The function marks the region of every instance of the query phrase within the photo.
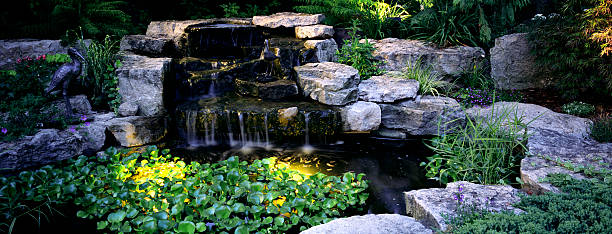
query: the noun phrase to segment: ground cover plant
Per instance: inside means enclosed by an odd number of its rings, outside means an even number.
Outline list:
[[[365,192],[367,185],[362,174],[345,173],[342,177],[326,176],[320,173],[308,176],[293,170],[271,158],[255,161],[250,164],[235,157],[212,164],[186,163],[169,154],[168,150],[159,150],[155,147],[148,147],[144,152],[124,154],[110,147],[104,155],[89,157],[82,156],[57,165],[48,165],[37,170],[21,172],[18,176],[0,178],[0,194],[3,231],[14,231],[13,224],[16,218],[28,218],[28,214],[39,208],[49,206],[54,209],[63,204],[74,203],[80,209],[75,216],[96,220],[98,230],[116,232],[179,232],[183,233],[206,232],[262,233],[295,231],[323,223],[357,209],[364,204],[368,196]],[[49,213],[46,209],[40,209],[36,212]]]
[[[518,117],[516,108],[507,108],[497,111],[494,104],[490,113],[473,118],[467,118],[467,124],[444,130],[440,127],[439,134],[426,145],[434,151],[434,155],[427,158],[428,162],[420,163],[426,169],[426,176],[439,181],[444,184],[456,181],[466,181],[484,184],[509,184],[515,181],[520,163],[526,150],[525,141],[528,137],[527,131],[524,131],[532,120],[526,120],[522,117]],[[440,126],[447,123],[439,123]]]
[[[581,180],[576,180],[565,174],[553,174],[547,178],[549,182],[560,189],[562,193],[549,193],[537,196],[524,196],[519,203],[512,205],[526,212],[518,215],[508,212],[496,213],[480,212],[471,219],[463,219],[464,223],[458,223],[448,231],[454,233],[608,233],[612,232],[612,182],[608,180],[587,179]]]
[[[582,117],[585,117],[591,114],[595,111],[595,106],[587,103],[577,101],[566,104],[565,103],[562,107],[562,111],[567,114],[574,115]]]

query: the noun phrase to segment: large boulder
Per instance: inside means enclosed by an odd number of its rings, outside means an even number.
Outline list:
[[[381,68],[390,71],[400,71],[405,70],[408,64],[415,64],[417,59],[421,59],[423,65],[432,67],[432,71],[442,76],[456,76],[466,72],[470,72],[485,59],[485,53],[482,48],[476,47],[459,46],[447,48],[438,48],[426,42],[414,40],[407,40],[392,38],[388,38],[380,40],[370,40],[376,50],[372,54],[378,59],[384,62]]]
[[[282,12],[267,16],[254,16],[252,20],[253,24],[259,26],[271,28],[285,27],[285,28],[301,26],[306,26],[320,24],[325,18],[325,16],[321,14],[311,14],[301,13],[285,12]]]
[[[120,51],[127,51],[142,55],[153,56],[155,57],[158,56],[170,55],[172,48],[172,42],[170,38],[157,38],[144,35],[127,35],[122,38],[120,45]]]
[[[441,215],[455,216],[459,204],[470,205],[480,210],[487,210],[491,212],[497,212],[506,210],[516,213],[520,213],[523,211],[512,206],[512,205],[520,201],[520,197],[521,191],[510,186],[506,185],[482,185],[461,181],[447,184],[446,188],[437,188],[416,190],[404,193],[406,205],[406,210],[407,214],[413,217],[428,227],[434,229],[446,230],[448,226],[445,218]]]
[[[140,146],[152,143],[158,142],[164,138],[167,133],[167,121],[165,117],[155,116],[151,117],[145,116],[130,116],[132,117],[116,118],[107,122],[107,128],[121,146],[128,147]]]
[[[164,115],[165,111],[163,99],[164,85],[163,85],[171,65],[171,58],[153,58],[137,55],[129,54],[122,57],[123,66],[117,70],[119,94],[122,96],[122,102],[136,102],[139,108],[139,115],[148,116]]]
[[[19,39],[15,40],[0,40],[0,70],[7,70],[14,69],[14,65],[17,61],[19,59],[27,57],[34,58],[44,55],[61,53],[66,54],[69,47],[62,46],[60,40],[46,40],[24,39]],[[85,46],[88,46],[91,42],[91,40],[84,40]],[[81,50],[83,49],[77,45],[72,45]]]
[[[490,49],[491,72],[491,76],[495,82],[496,87],[500,89],[517,89],[540,88],[548,86],[551,82],[550,78],[543,68],[535,63],[535,55],[531,54],[527,37],[527,33],[517,33],[500,37],[495,39],[495,46]]]
[[[379,104],[382,111],[382,124],[385,128],[402,130],[412,135],[433,135],[438,134],[438,130],[442,131],[465,124],[465,115],[457,101],[451,98],[446,97],[424,96],[423,97],[394,104]]]
[[[18,170],[47,164],[67,159],[79,155],[83,153],[83,146],[82,144],[84,140],[80,135],[68,130],[61,131],[56,129],[42,129],[33,136],[28,136],[13,142],[0,143],[0,168],[11,170]]]
[[[304,48],[314,50],[315,56],[314,61],[319,62],[337,62],[337,57],[336,53],[338,49],[335,39],[327,39],[325,40],[308,40],[304,42]]]
[[[334,31],[333,26],[323,25],[312,25],[310,26],[300,26],[295,28],[296,37],[302,39],[325,39],[330,38],[334,35]]]
[[[311,63],[293,68],[297,74],[298,84],[304,96],[309,97],[324,104],[331,105],[344,105],[356,101],[358,97],[358,85],[360,81],[359,75],[357,70],[350,66],[342,64],[329,62],[323,63]]]
[[[377,130],[381,122],[381,109],[377,104],[372,102],[367,102],[359,101],[355,103],[342,108],[341,113],[344,129],[344,131],[366,131]]]
[[[432,231],[424,226],[413,218],[396,214],[367,214],[369,215],[357,216],[336,219],[330,222],[312,227],[300,233],[303,234],[355,234],[374,234],[378,233],[383,234],[398,234],[402,233],[419,234],[426,234],[433,233]]]
[[[412,79],[404,79],[388,75],[383,75],[381,76],[374,76],[369,79],[362,81],[359,85],[359,99],[365,101],[381,103],[392,103],[400,100],[413,99],[416,97],[419,86],[419,82]]]

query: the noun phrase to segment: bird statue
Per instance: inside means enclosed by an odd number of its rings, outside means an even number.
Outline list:
[[[68,87],[70,80],[79,76],[80,76],[82,69],[82,62],[79,60],[85,61],[84,57],[74,48],[68,48],[68,54],[72,61],[68,63],[65,63],[58,68],[53,75],[51,80],[48,86],[44,91],[46,95],[49,95],[52,91],[62,89],[62,95],[63,95],[66,107],[66,116],[70,119],[73,115],[72,108],[69,99],[67,95]]]
[[[262,51],[262,56],[264,60],[271,61],[273,61],[279,57],[274,54],[274,53],[269,50],[269,43],[268,39],[265,39],[265,45],[263,53]]]

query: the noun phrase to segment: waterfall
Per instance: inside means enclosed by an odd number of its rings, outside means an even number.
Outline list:
[[[307,154],[309,154],[313,152],[314,151],[314,147],[310,145],[309,128],[309,121],[310,121],[309,117],[310,113],[306,113],[304,114],[305,120],[305,128],[304,132],[305,138],[305,142],[302,148],[302,151]]]
[[[239,121],[240,133],[241,143],[240,141],[240,146],[244,146],[243,147],[247,145],[247,136],[245,132],[244,127],[243,113],[239,112],[238,113]]]
[[[187,142],[190,147],[197,147],[201,145],[201,140],[197,135],[197,128],[196,126],[197,122],[197,118],[198,112],[196,111],[188,111],[186,114],[186,134]]]
[[[268,112],[266,112],[264,118],[264,123],[265,139],[265,143],[264,148],[268,149],[268,151],[272,147],[269,140],[268,119]]]
[[[234,147],[235,145],[236,147],[236,141],[234,139],[231,124],[231,118],[230,111],[228,110],[226,110],[227,120],[228,134],[230,146]]]

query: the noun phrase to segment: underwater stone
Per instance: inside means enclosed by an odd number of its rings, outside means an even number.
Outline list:
[[[458,205],[457,199],[462,199],[462,204],[471,204],[475,206],[479,209],[487,210],[491,212],[509,211],[518,214],[524,211],[513,207],[512,205],[520,201],[520,195],[525,193],[508,185],[481,185],[463,181],[447,183],[446,188],[438,188],[414,190],[409,192],[404,192],[407,214],[419,221],[429,228],[445,231],[447,227],[445,220],[441,215],[444,214],[455,217]],[[460,197],[456,197],[458,193]]]
[[[314,60],[317,62],[337,62],[337,57],[336,53],[338,49],[338,47],[334,39],[327,39],[325,40],[308,40],[304,42],[304,46],[308,49],[312,49],[315,50],[316,59]]]
[[[320,24],[325,18],[325,16],[321,14],[309,14],[301,13],[285,12],[281,12],[272,15],[266,16],[254,16],[252,20],[254,25],[272,28],[284,27],[289,28],[289,27],[306,26]]]
[[[325,39],[330,38],[334,35],[334,31],[333,26],[323,25],[312,25],[310,26],[300,26],[295,28],[296,37],[302,39]]]
[[[361,82],[359,86],[359,96],[360,100],[382,103],[392,103],[399,100],[408,99],[413,99],[416,97],[419,86],[419,82],[415,80],[396,77],[385,74],[381,76],[374,76]]]
[[[359,101],[355,103],[347,106],[342,109],[341,113],[344,127],[343,127],[345,131],[369,131],[378,129],[381,122],[381,109],[377,104],[372,102],[367,102]]]
[[[165,117],[130,116],[132,117],[116,118],[107,122],[108,126],[107,128],[122,147],[128,147],[139,146],[157,142],[163,139],[167,133],[167,122]]]
[[[277,80],[272,82],[262,83],[259,82],[245,81],[237,79],[235,81],[237,92],[243,95],[246,95],[268,99],[278,100],[294,96],[298,94],[298,89],[296,84],[294,81],[286,80]]]
[[[122,96],[122,102],[132,101],[138,104],[139,108],[139,115],[148,116],[152,116],[161,115],[165,113],[163,98],[164,85],[163,84],[170,68],[171,58],[151,58],[149,57],[129,54],[122,57],[123,66],[117,70],[119,94]]]
[[[412,135],[434,135],[438,134],[438,130],[442,131],[465,124],[465,114],[456,100],[447,97],[423,96],[423,97],[395,104],[379,104],[382,111],[382,125],[387,128],[403,130]],[[437,127],[440,122],[441,126]]]
[[[324,104],[331,105],[345,105],[352,102],[357,101],[358,95],[358,85],[360,81],[359,75],[357,70],[350,66],[342,64],[329,62],[323,63],[312,63],[293,68],[297,74],[298,81],[301,91],[305,96],[318,101]]]
[[[135,102],[131,102],[130,101],[122,103],[119,107],[118,110],[119,117],[120,116],[125,117],[130,116],[134,116],[137,114],[138,110],[138,106]]]
[[[358,216],[354,216],[336,219],[324,224],[321,224],[310,228],[300,233],[301,234],[325,234],[329,233],[340,234],[367,233],[374,233],[397,234],[405,233],[416,234],[429,234],[434,232],[424,226],[413,218],[397,214],[367,214],[369,215]]]
[[[169,55],[172,46],[171,39],[167,38],[156,38],[143,35],[127,35],[122,38],[120,44],[120,51],[129,51],[137,54],[153,56],[158,56]]]

